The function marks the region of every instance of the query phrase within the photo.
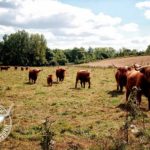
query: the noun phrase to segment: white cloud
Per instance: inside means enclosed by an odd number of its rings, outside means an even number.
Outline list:
[[[150,19],[150,10],[146,10],[144,14],[147,19]]]
[[[39,33],[44,35],[48,42],[48,46],[52,48],[65,48],[79,46],[89,47],[90,46],[94,47],[99,46],[111,46],[115,48],[119,48],[123,46],[131,46],[131,48],[135,46],[133,41],[134,36],[130,34],[130,38],[126,34],[135,32],[139,32],[138,24],[132,23],[123,24],[122,18],[118,17],[113,17],[105,13],[101,12],[97,14],[93,13],[92,10],[73,6],[63,3],[58,0],[11,0],[3,1],[5,0],[0,0],[0,2],[4,2],[3,7],[0,7],[0,23],[0,31],[2,31],[1,25],[4,29],[2,33],[9,34],[18,30],[19,29],[24,29],[31,33]],[[141,47],[144,45],[139,42],[136,46]],[[136,7],[140,8],[145,6],[141,5]]]
[[[144,9],[144,15],[146,19],[150,19],[150,1],[144,1],[142,2],[136,3],[136,7],[140,9]]]
[[[137,32],[139,30],[138,25],[139,24],[133,23],[129,23],[124,25],[120,28],[123,30],[127,32]]]
[[[150,1],[142,1],[144,2],[140,2],[136,3],[136,7],[141,9],[144,8],[150,8]]]
[[[2,15],[8,12],[8,9],[2,8],[0,8],[0,15]]]

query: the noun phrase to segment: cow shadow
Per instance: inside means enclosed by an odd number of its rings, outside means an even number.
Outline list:
[[[24,82],[24,84],[29,85],[34,85],[34,83],[28,82]]]
[[[124,111],[129,111],[129,109],[126,104],[127,103],[122,103],[117,106],[115,107],[118,108]]]
[[[53,81],[53,84],[59,84],[61,82],[55,81]]]
[[[83,88],[77,88],[73,87],[75,88],[71,87],[70,89],[75,90],[81,90]]]
[[[109,91],[106,93],[112,96],[110,97],[116,97],[120,95],[123,95],[125,93],[123,92],[117,91],[115,90],[111,90],[113,91]]]
[[[120,110],[131,112],[132,110],[132,108],[128,105],[126,103],[122,103],[117,106],[115,107],[120,109],[122,109]],[[139,110],[143,112],[148,112],[150,110],[147,110],[147,109],[143,107],[139,107]]]

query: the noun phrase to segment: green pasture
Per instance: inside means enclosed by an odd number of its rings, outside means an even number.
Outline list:
[[[116,92],[116,82],[114,76],[116,69],[112,68],[90,68],[67,66],[66,69],[66,75],[64,81],[60,83],[56,83],[56,78],[55,73],[56,67],[42,67],[43,71],[39,73],[36,84],[28,84],[28,71],[22,71],[19,67],[17,71],[12,67],[7,71],[0,71],[0,104],[7,108],[14,102],[14,107],[12,115],[13,128],[11,133],[7,139],[4,142],[0,143],[0,148],[13,149],[40,149],[40,127],[46,117],[53,121],[52,128],[55,134],[54,138],[56,146],[56,149],[67,149],[69,141],[80,145],[82,149],[96,149],[97,141],[107,138],[114,135],[124,123],[126,111],[119,107],[125,103],[125,88],[123,93]],[[85,88],[81,88],[79,82],[76,90],[75,85],[76,72],[81,69],[85,69],[91,71],[91,87],[89,90],[87,84]],[[51,86],[47,86],[47,76],[52,73],[53,75],[54,84]],[[142,108],[148,116],[150,114],[147,110],[147,101],[144,97],[142,103]],[[150,122],[147,118],[147,126],[150,125]]]

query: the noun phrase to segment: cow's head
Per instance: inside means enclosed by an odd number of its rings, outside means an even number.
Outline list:
[[[150,83],[150,66],[144,66],[138,69],[141,73],[143,73],[147,81]]]
[[[41,71],[43,71],[43,69],[33,69],[33,71],[37,74]]]

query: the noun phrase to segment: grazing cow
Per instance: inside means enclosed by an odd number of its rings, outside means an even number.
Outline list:
[[[47,80],[47,84],[51,86],[52,86],[53,80],[52,76],[53,77],[50,73],[50,75],[48,75]]]
[[[114,65],[117,69],[117,72],[115,73],[115,77],[117,84],[117,91],[122,92],[123,91],[123,87],[125,87],[127,82],[127,76],[131,70],[135,70],[134,67],[130,66],[132,67],[124,66],[126,67],[117,67]]]
[[[2,70],[7,70],[11,67],[7,66],[2,66],[0,67],[2,72]]]
[[[135,86],[139,89],[137,95],[137,101],[139,104],[140,106],[141,100],[141,96],[144,95],[148,98],[148,108],[150,111],[150,66],[144,66],[138,69],[137,70],[139,71],[134,71],[129,74],[127,78],[126,93],[126,100],[128,100],[128,98],[133,87]]]
[[[84,87],[85,89],[85,84],[87,81],[89,85],[88,88],[90,88],[90,83],[91,85],[90,80],[90,72],[89,72],[86,70],[81,70],[77,72],[76,79],[75,88],[77,88],[77,84],[79,79],[80,81],[81,87]]]
[[[56,73],[57,81],[57,83],[59,78],[59,81],[63,81],[65,76],[65,72],[66,70],[62,68],[58,68],[57,70],[56,68]]]
[[[24,67],[21,67],[21,71],[25,70],[24,69]]]
[[[31,80],[31,83],[36,83],[37,77],[39,72],[43,70],[37,69],[32,69],[34,70],[29,70],[29,84]]]
[[[18,67],[16,66],[14,66],[14,70],[17,70]]]

